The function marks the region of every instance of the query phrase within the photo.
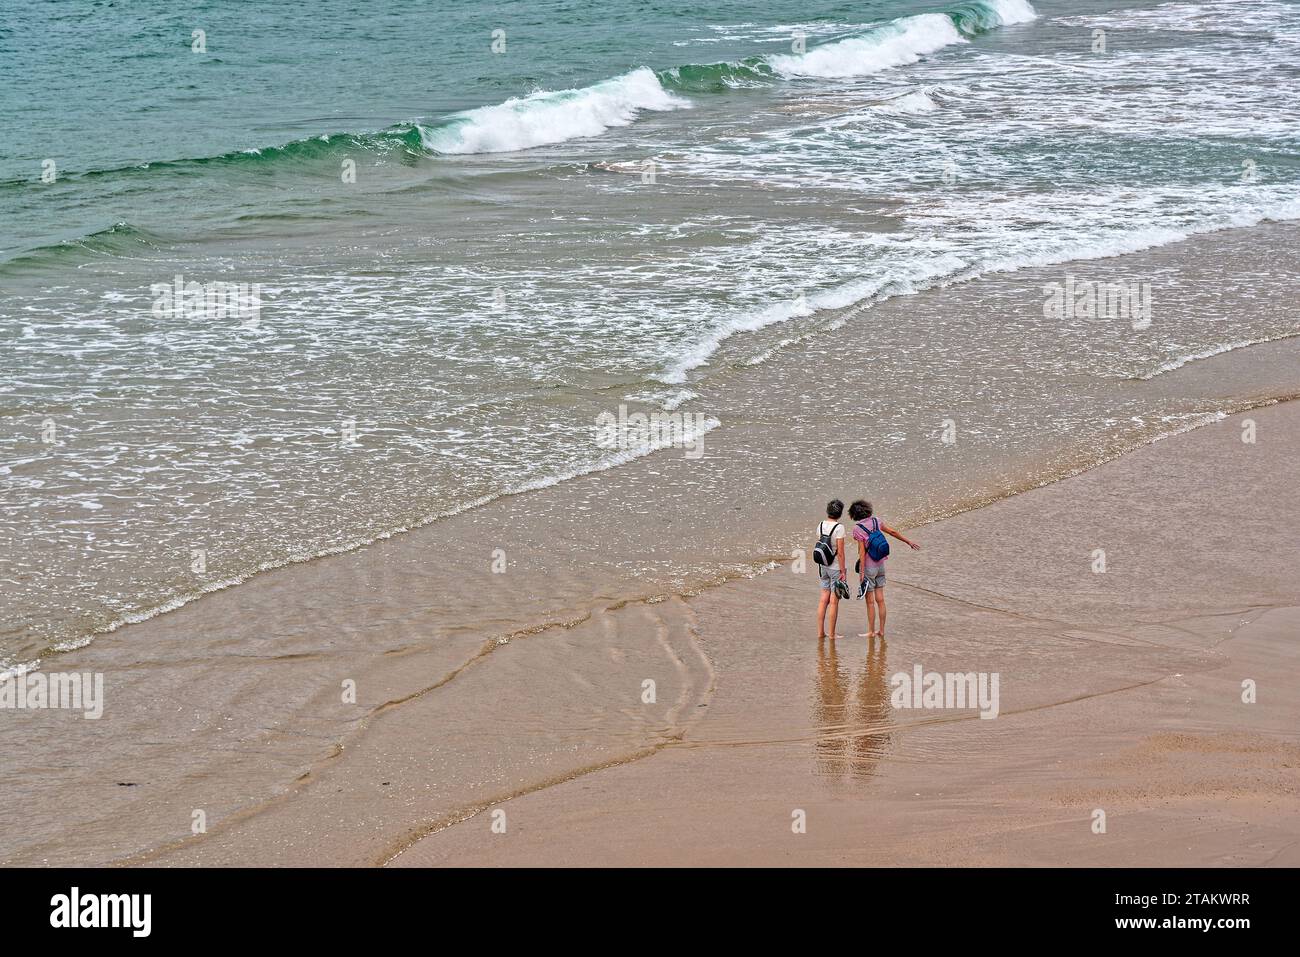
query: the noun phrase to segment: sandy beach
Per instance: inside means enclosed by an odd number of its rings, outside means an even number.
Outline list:
[[[817,645],[808,618],[815,585],[784,568],[692,598],[693,634],[717,672],[716,687],[685,734],[646,757],[493,805],[506,814],[507,833],[493,833],[489,814],[481,812],[412,843],[391,861],[394,865],[963,865],[1296,866],[1300,859],[1300,656],[1295,641],[1300,614],[1294,567],[1300,551],[1300,503],[1288,465],[1300,450],[1300,407],[1293,403],[1250,412],[1148,447],[1093,471],[912,532],[926,550],[893,559],[889,639],[868,642],[861,602],[847,605],[848,637]],[[890,708],[889,677],[918,663],[936,671],[995,671],[1001,674],[1001,713],[990,721],[973,712],[908,712]],[[1089,553],[1099,546],[1109,557],[1105,573],[1091,571]],[[1258,445],[1241,442],[1244,418],[1256,421]],[[805,811],[807,833],[792,833],[792,813]],[[1255,704],[1242,703],[1243,680],[1258,686]],[[1106,812],[1105,834],[1092,830],[1097,809]]]
[[[346,756],[322,766],[284,798],[144,860],[163,865],[254,863],[436,865],[1294,865],[1300,862],[1300,658],[1294,641],[1300,610],[1293,569],[1300,554],[1300,505],[1288,466],[1300,450],[1300,403],[1265,406],[1151,445],[1084,473],[912,531],[925,550],[892,558],[888,640],[867,641],[862,603],[845,603],[841,640],[817,643],[810,624],[815,583],[787,564],[689,596],[610,609],[590,622],[514,640],[493,669],[468,667],[431,692],[378,714]],[[565,726],[591,720],[597,682],[623,676],[621,721],[654,729],[648,747],[614,735],[605,751],[579,750],[569,771],[519,787],[518,755],[562,747]],[[999,714],[985,721],[975,712],[892,708],[890,677],[919,665],[926,670],[999,673]],[[546,729],[502,726],[492,718],[556,655],[600,660],[554,700]],[[451,796],[412,795],[415,772],[436,762],[482,769]],[[635,645],[652,619],[661,657]],[[658,705],[641,703],[643,678],[657,681]],[[1258,685],[1255,704],[1242,703],[1242,681]],[[1106,550],[1106,572],[1093,571],[1095,548]],[[1254,421],[1256,444],[1242,442],[1246,419]],[[807,832],[792,833],[792,815],[801,810]],[[1105,811],[1105,834],[1092,830],[1097,810]]]
[[[698,460],[670,450],[465,512],[351,552],[275,569],[57,656],[59,669],[105,674],[105,714],[97,722],[59,711],[7,713],[5,749],[16,765],[39,770],[6,783],[15,814],[0,846],[6,864],[292,865],[1086,863],[1244,864],[1294,861],[1297,780],[1295,620],[1298,509],[1292,467],[1300,441],[1296,407],[1298,339],[1284,338],[1182,364],[1151,379],[1116,379],[1048,397],[1024,389],[1014,324],[1032,328],[1038,284],[1060,273],[1047,267],[889,301],[834,323],[761,366],[734,366],[700,401],[723,421]],[[800,377],[819,353],[848,338],[931,323],[1003,351],[981,374],[998,397],[988,413],[958,405],[965,431],[953,446],[937,438],[952,396],[898,410],[905,431],[884,449],[856,438],[879,429],[880,407],[846,407],[827,436]],[[794,570],[826,498],[865,495],[925,548],[891,557],[888,641],[868,643],[862,602],[844,604],[839,642],[816,644],[814,569]],[[1211,313],[1222,296],[1206,277],[1231,280],[1269,249],[1282,270],[1295,258],[1289,223],[1210,235],[1093,265],[1097,274],[1163,273]],[[999,674],[999,716],[893,708],[893,675],[922,671]],[[993,302],[1009,310],[1005,339],[992,344],[974,319]],[[811,449],[832,463],[814,484],[804,474]],[[1259,683],[1256,704],[1240,702],[1245,678]],[[806,812],[806,834],[790,832],[795,810]],[[1096,810],[1107,813],[1107,834],[1091,833]],[[1244,420],[1254,421],[1255,443],[1242,442]]]

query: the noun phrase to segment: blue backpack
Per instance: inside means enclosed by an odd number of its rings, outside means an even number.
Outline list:
[[[870,521],[874,522],[875,526],[870,532],[862,521],[857,525],[867,534],[866,551],[868,558],[874,562],[879,562],[890,554],[890,547],[885,535],[881,532],[879,519],[873,517]]]

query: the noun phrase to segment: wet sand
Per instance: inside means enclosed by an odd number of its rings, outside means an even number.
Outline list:
[[[752,580],[730,583],[688,601],[696,620],[694,636],[716,669],[716,687],[687,733],[648,756],[505,801],[412,843],[392,860],[393,865],[1300,865],[1300,561],[1300,501],[1292,468],[1300,451],[1300,403],[1262,408],[1155,444],[1093,470],[912,532],[925,550],[891,557],[888,641],[866,640],[863,604],[848,603],[843,639],[818,645],[810,617],[817,585],[785,566]],[[889,677],[918,663],[934,671],[998,671],[1001,713],[990,721],[969,710],[904,711],[891,707]],[[1245,418],[1256,422],[1257,444],[1241,442]],[[1256,703],[1241,701],[1245,679],[1257,682]],[[1094,548],[1106,550],[1106,572],[1093,572]],[[805,813],[806,833],[791,830],[797,811]],[[1105,812],[1105,833],[1094,833],[1095,812]]]
[[[859,316],[841,316],[757,366],[721,361],[690,407],[721,419],[699,461],[672,450],[475,509],[349,553],[277,569],[43,662],[43,668],[105,673],[105,715],[99,722],[53,711],[6,713],[0,743],[17,774],[6,777],[0,864],[367,864],[413,860],[485,821],[484,808],[512,806],[709,750],[708,763],[756,787],[751,740],[775,741],[804,761],[805,801],[891,779],[918,760],[889,748],[915,716],[882,718],[881,681],[925,652],[923,666],[1002,671],[1004,711],[1193,671],[1222,654],[1156,622],[1296,605],[1288,475],[1295,449],[1288,406],[1260,410],[1260,442],[1233,446],[1196,474],[1251,533],[1216,543],[1224,562],[1169,536],[1125,546],[1134,527],[1166,532],[1191,464],[1132,467],[1233,431],[1222,423],[1146,446],[1154,437],[1300,390],[1300,338],[1281,339],[1187,364],[1152,379],[1071,377],[1064,384],[1024,379],[1036,337],[1059,331],[1042,321],[1040,283],[1062,274],[1053,266],[882,302]],[[866,668],[860,641],[814,654],[805,626],[816,585],[788,571],[791,553],[805,553],[818,502],[861,486],[896,526],[918,527],[927,551],[892,558],[894,614],[884,664]],[[1294,223],[1207,236],[1088,266],[1097,278],[1158,274],[1188,321],[1222,312],[1232,277],[1265,260],[1248,307],[1282,313],[1291,302],[1273,287],[1295,269]],[[828,431],[824,403],[808,397],[806,370],[858,334],[902,348],[899,330],[946,343],[927,363],[962,370],[976,345],[982,358],[964,378],[914,383],[927,404],[846,405]],[[974,521],[1045,497],[1053,509],[987,534]],[[1013,719],[935,724],[924,735],[994,734]],[[1066,505],[1105,475],[1094,497],[1104,536]],[[1138,451],[1054,486],[998,501],[1137,447]],[[822,733],[848,712],[881,734]],[[880,386],[893,390],[907,375],[872,357]],[[941,444],[936,428],[950,414],[963,424],[956,444]],[[1110,572],[1088,570],[1092,548],[1107,547]],[[805,474],[812,455],[833,464],[816,482]],[[1108,326],[1076,334],[1081,355]],[[481,850],[465,850],[457,862],[486,861]],[[642,699],[645,680],[657,682],[653,704]],[[865,359],[847,356],[846,371],[861,373]],[[492,571],[497,547],[507,559],[503,574]],[[206,832],[193,833],[195,811],[204,812]],[[1065,517],[1081,525],[1061,539]]]

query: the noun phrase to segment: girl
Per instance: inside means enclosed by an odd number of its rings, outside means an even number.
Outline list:
[[[853,537],[858,545],[858,568],[861,576],[859,597],[866,597],[869,631],[867,636],[884,638],[886,617],[884,591],[886,580],[884,564],[888,557],[884,556],[877,560],[871,559],[867,550],[867,543],[871,532],[880,531],[908,545],[916,551],[921,547],[873,516],[873,508],[870,502],[858,499],[850,505],[849,516],[855,522]],[[876,625],[877,610],[879,615],[879,631]]]

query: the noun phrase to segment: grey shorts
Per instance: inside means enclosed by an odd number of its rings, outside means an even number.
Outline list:
[[[886,583],[886,574],[883,567],[874,571],[874,575],[870,569],[862,577],[860,584],[859,597],[870,591],[884,588]]]
[[[818,566],[819,572],[820,587],[824,590],[833,590],[835,582],[839,580],[839,566],[837,564],[830,566]]]

